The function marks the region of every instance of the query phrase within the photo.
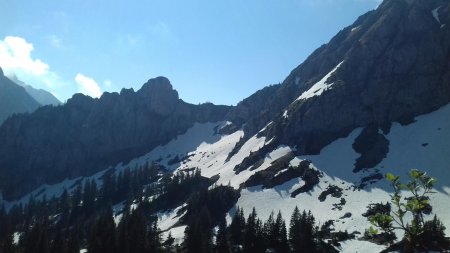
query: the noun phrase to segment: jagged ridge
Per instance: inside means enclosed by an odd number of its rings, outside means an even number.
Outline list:
[[[64,105],[56,107],[46,106],[29,115],[16,115],[5,122],[0,129],[0,188],[4,190],[4,198],[16,198],[42,184],[57,182],[67,177],[71,178],[83,175],[88,175],[103,169],[108,166],[127,161],[135,157],[142,155],[158,145],[166,143],[179,134],[183,133],[196,122],[214,122],[222,120],[231,107],[210,104],[194,105],[186,103],[180,99],[167,78],[160,77],[147,81],[139,91],[135,92],[131,89],[124,89],[119,93],[104,93],[100,99],[96,99],[80,94],[76,94]]]

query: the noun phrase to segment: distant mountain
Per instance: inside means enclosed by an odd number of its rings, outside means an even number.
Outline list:
[[[19,113],[32,112],[40,106],[40,103],[36,101],[33,97],[28,94],[26,90],[9,79],[5,76],[2,69],[0,67],[0,124],[10,116],[14,114]]]
[[[37,89],[23,82],[16,77],[12,77],[11,80],[17,84],[25,88],[26,92],[36,100],[39,104],[44,105],[60,105],[61,103],[54,95],[47,91],[42,89]]]

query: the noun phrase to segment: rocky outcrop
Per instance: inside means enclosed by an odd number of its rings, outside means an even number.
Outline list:
[[[281,97],[289,97],[288,93],[296,88],[295,97],[290,99],[285,112],[281,109],[271,120],[275,122],[268,127],[266,133],[269,139],[275,136],[280,143],[296,146],[299,154],[318,154],[321,148],[338,138],[346,135],[356,128],[372,125],[388,128],[391,122],[397,121],[407,125],[416,116],[436,110],[450,101],[450,22],[450,4],[446,0],[386,0],[377,9],[362,16],[351,26],[340,31],[331,41],[314,52],[304,63],[294,70],[274,94],[285,94]],[[296,100],[301,95],[313,87],[319,80],[330,86],[322,90],[320,95]],[[273,98],[267,102],[267,107],[273,108]],[[311,95],[319,90],[310,90]],[[433,15],[433,11],[439,15]],[[320,80],[327,76],[326,80]]]
[[[83,175],[88,175],[112,165],[127,161],[144,154],[158,145],[166,143],[179,134],[183,133],[196,122],[213,122],[223,120],[231,107],[210,104],[194,105],[186,103],[180,99],[167,78],[159,77],[146,82],[137,93],[131,89],[123,89],[120,93],[104,93],[98,100],[81,94],[76,94],[63,105],[55,107],[47,106],[41,108],[29,115],[17,115],[7,120],[0,129],[0,188],[4,190],[4,198],[15,198],[41,184],[57,182],[67,177],[71,178]]]

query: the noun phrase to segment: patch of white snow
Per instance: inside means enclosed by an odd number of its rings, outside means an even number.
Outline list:
[[[436,21],[441,25],[441,22],[439,18],[439,10],[441,7],[442,6],[438,7],[432,11],[432,14]]]
[[[367,241],[353,240],[349,240],[341,242],[340,241],[341,246],[339,248],[340,252],[357,253],[376,253],[380,252],[386,248],[386,246],[380,245],[375,244]]]
[[[304,99],[308,99],[315,96],[319,96],[325,91],[332,88],[333,83],[329,84],[328,85],[327,81],[336,70],[341,66],[344,61],[342,61],[332,70],[319,81],[313,85],[310,89],[302,93],[295,101]]]
[[[361,27],[359,26],[355,26],[357,27],[353,27],[351,30],[351,32],[355,32],[354,31],[359,29]]]
[[[13,243],[14,245],[18,245],[20,238],[20,237],[22,233],[20,232],[14,232],[13,237]]]

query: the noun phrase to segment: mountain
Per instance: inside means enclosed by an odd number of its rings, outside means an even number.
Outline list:
[[[2,158],[0,162],[0,187],[3,191],[5,198],[15,198],[44,183],[53,183],[61,180],[94,173],[107,167],[121,162],[125,162],[133,158],[144,154],[158,145],[166,143],[179,134],[184,132],[196,122],[203,122],[223,120],[225,115],[230,109],[226,106],[216,106],[212,104],[191,105],[179,99],[178,94],[172,87],[168,79],[160,76],[145,83],[137,93],[131,89],[124,89],[119,93],[104,93],[99,100],[80,94],[76,94],[63,105],[58,107],[46,106],[40,108],[30,115],[15,115],[4,122],[0,129],[0,153]],[[13,172],[10,168],[15,168]]]
[[[60,102],[54,95],[47,91],[42,89],[37,89],[21,81],[16,77],[12,77],[11,80],[17,84],[25,88],[26,92],[36,100],[39,104],[44,105],[52,105],[56,106],[61,104],[61,100]]]
[[[71,193],[76,207],[86,206],[78,197],[83,186],[84,193],[93,191],[91,185],[102,186],[97,199],[103,199],[107,189],[114,188],[116,194],[107,199],[112,205],[112,216],[117,224],[136,208],[157,221],[163,238],[171,237],[180,245],[190,232],[197,232],[202,224],[211,230],[223,223],[223,217],[229,225],[239,206],[248,222],[258,223],[252,215],[252,208],[263,221],[270,218],[273,211],[288,220],[296,206],[301,210],[311,210],[321,227],[329,225],[332,237],[326,237],[333,250],[325,252],[380,252],[387,247],[364,238],[365,230],[371,225],[365,214],[372,205],[391,201],[392,186],[382,178],[388,171],[400,176],[403,183],[409,169],[418,168],[439,179],[430,198],[432,209],[446,227],[450,228],[450,181],[449,174],[450,139],[450,2],[442,0],[385,0],[377,9],[363,15],[314,52],[281,83],[263,88],[233,107],[215,106],[211,104],[196,106],[183,103],[166,78],[151,79],[138,91],[124,90],[119,94],[105,94],[98,100],[77,94],[64,105],[55,108],[44,107],[29,115],[17,115],[7,120],[0,129],[0,170],[1,186],[8,206],[67,195],[67,191]],[[138,183],[143,168],[155,169],[147,181]],[[112,183],[121,181],[125,187],[111,187]],[[404,235],[396,230],[397,239]]]
[[[270,121],[274,122],[268,130],[268,135],[275,137],[282,143],[296,145],[302,154],[315,153],[335,139],[346,135],[356,127],[374,125],[386,127],[393,121],[408,122],[415,116],[435,110],[449,102],[450,93],[448,60],[450,52],[450,41],[447,23],[450,22],[448,12],[448,1],[405,1],[384,1],[377,9],[362,16],[352,25],[342,30],[327,44],[319,48],[303,63],[292,71],[282,84],[263,89],[238,105],[231,116],[231,121],[244,124],[250,137]],[[432,14],[436,9],[438,16]],[[249,119],[242,122],[242,118]]]
[[[24,88],[20,86],[13,82],[5,76],[2,69],[0,67],[0,124],[5,120],[11,115],[18,113],[32,112],[41,105],[32,97],[28,94]]]

